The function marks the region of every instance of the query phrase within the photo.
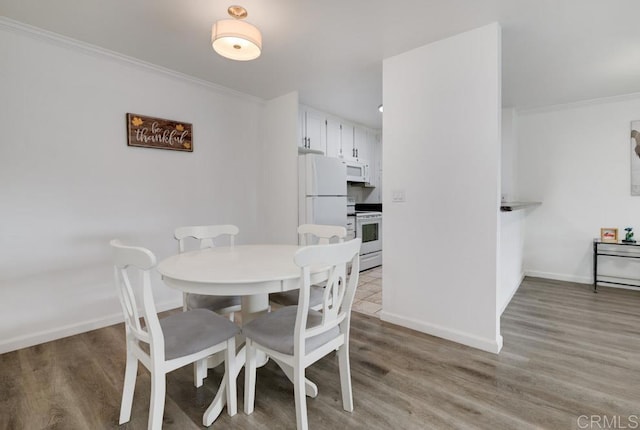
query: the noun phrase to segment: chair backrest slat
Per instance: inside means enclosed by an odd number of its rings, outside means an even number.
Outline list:
[[[132,334],[148,343],[148,336],[146,332],[142,327],[140,323],[140,316],[134,292],[129,279],[129,274],[125,268],[119,268],[115,267],[115,275],[118,285],[117,291],[125,319],[125,323]]]
[[[180,254],[185,251],[185,239],[189,238],[193,238],[200,241],[199,244],[200,249],[212,248],[215,246],[214,239],[225,234],[229,236],[229,245],[234,247],[234,238],[239,232],[239,228],[234,225],[207,225],[205,226],[186,226],[177,228],[174,233],[175,238],[178,240],[179,250]]]
[[[164,341],[156,310],[151,287],[150,273],[156,264],[156,259],[152,252],[144,248],[123,245],[119,240],[112,240],[110,243],[113,249],[114,257],[114,271],[118,296],[123,311],[127,333],[128,341],[138,340],[150,344],[151,354],[162,354],[160,358],[164,359]],[[141,290],[142,304],[142,314],[145,324],[144,329],[140,323],[140,307],[136,298],[136,290]],[[131,282],[130,271],[137,271],[138,282]],[[129,339],[130,335],[135,339]]]
[[[330,243],[332,238],[337,238],[337,242],[343,242],[347,234],[346,228],[342,226],[313,224],[303,224],[298,227],[298,232],[300,239],[300,245],[305,246],[319,244],[326,244]]]
[[[346,264],[338,264],[338,265],[331,267],[324,292],[323,304],[322,306],[323,320],[328,319],[328,321],[336,319],[346,291]]]
[[[359,253],[362,239],[357,238],[351,241],[335,244],[317,245],[305,247],[297,251],[294,260],[301,269],[300,291],[298,303],[298,310],[294,338],[294,348],[301,348],[301,353],[305,351],[304,347],[305,339],[325,332],[340,324],[347,323],[344,332],[348,333],[351,309],[359,277]],[[307,318],[309,311],[309,304],[311,281],[311,267],[315,269],[326,266],[329,273],[325,289],[322,308],[322,319],[319,325],[307,328]],[[348,273],[347,266],[350,262],[351,267]]]

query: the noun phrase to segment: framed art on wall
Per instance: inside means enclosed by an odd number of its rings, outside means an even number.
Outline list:
[[[193,145],[192,124],[183,122],[145,116],[131,113],[126,113],[127,127],[127,146],[133,146],[164,149],[193,152]]]

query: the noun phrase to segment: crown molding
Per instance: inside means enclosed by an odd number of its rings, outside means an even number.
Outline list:
[[[519,115],[524,115],[544,113],[573,109],[609,103],[613,103],[627,101],[636,99],[640,99],[640,92],[624,94],[583,100],[574,102],[559,104],[538,107],[524,108],[515,108],[516,113]]]
[[[265,100],[233,89],[180,72],[151,63],[94,45],[65,36],[46,30],[4,17],[0,17],[0,30],[5,30],[55,44],[62,47],[67,48],[87,54],[110,59],[125,64],[197,85],[222,95],[228,95],[232,96],[263,105],[265,104]]]

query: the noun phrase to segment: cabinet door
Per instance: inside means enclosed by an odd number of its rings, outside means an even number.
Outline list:
[[[367,136],[367,142],[369,162],[370,182],[371,186],[378,187],[380,186],[381,158],[381,146],[379,145],[378,136],[376,132],[370,129]]]
[[[306,148],[306,136],[305,123],[306,111],[301,107],[299,107],[298,116],[298,147]]]
[[[358,161],[363,161],[369,163],[371,160],[371,151],[369,137],[369,133],[367,129],[360,127],[355,127],[354,138],[355,155]]]
[[[342,123],[341,130],[341,142],[342,152],[345,159],[352,160],[356,159],[355,153],[354,140],[354,126],[346,123]]]
[[[331,118],[326,118],[326,126],[327,148],[326,155],[330,157],[341,158],[343,156],[341,144],[341,131],[340,122],[336,120]]]
[[[321,114],[315,111],[307,110],[306,115],[306,127],[307,147],[315,150],[319,150],[326,154],[326,132],[325,117]]]

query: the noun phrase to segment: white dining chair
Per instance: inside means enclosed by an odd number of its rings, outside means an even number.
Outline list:
[[[297,429],[302,430],[308,429],[305,389],[305,369],[324,356],[336,350],[338,357],[343,410],[353,412],[353,404],[349,359],[349,334],[351,310],[359,276],[359,252],[362,239],[358,238],[344,243],[310,246],[298,250],[295,256],[295,262],[301,269],[301,276],[298,305],[285,307],[259,317],[243,327],[243,333],[246,339],[245,385],[244,404],[245,413],[250,414],[254,411],[256,375],[256,350],[262,350],[285,370],[293,374]],[[310,309],[311,267],[327,266],[329,275],[325,287],[321,312]],[[351,262],[351,270],[346,269]]]
[[[312,224],[303,224],[298,227],[297,231],[299,236],[300,244],[303,246],[318,244],[327,244],[334,240],[338,242],[343,242],[347,234],[346,228],[341,226]],[[283,306],[290,306],[298,304],[298,290],[291,290],[283,292],[274,293],[269,296],[269,300],[274,303]],[[310,291],[310,305],[311,309],[318,310],[322,307],[322,303],[324,288],[318,285],[312,285]]]
[[[185,252],[185,243],[188,238],[192,238],[198,240],[200,249],[211,248],[215,246],[214,239],[223,236],[228,236],[229,246],[234,246],[234,238],[239,232],[238,226],[232,225],[208,225],[206,226],[186,226],[177,228],[174,233],[174,237],[178,240],[178,245],[179,253]],[[217,296],[183,293],[183,310],[187,310],[201,308],[209,309],[217,313],[227,315],[233,322],[234,313],[241,310],[241,298],[238,296]]]
[[[228,237],[228,246],[233,247],[235,243],[235,237],[239,232],[239,228],[234,225],[206,225],[204,226],[185,226],[175,229],[174,236],[178,241],[178,249],[179,253],[183,253],[187,249],[186,244],[189,239],[195,239],[198,243],[198,249],[204,249],[216,247],[214,240],[224,236]],[[241,297],[237,296],[218,296],[187,293],[183,293],[183,310],[186,311],[194,309],[208,309],[222,315],[226,315],[232,321],[234,321],[234,315],[241,310]],[[207,365],[200,363],[194,363],[194,386],[198,387],[202,386],[204,380],[207,376]],[[209,364],[214,367],[220,364],[221,357],[217,357]]]
[[[148,425],[149,430],[161,429],[165,398],[166,384],[166,374],[176,369],[195,362],[200,362],[206,367],[207,356],[225,351],[225,374],[223,384],[226,391],[227,412],[231,417],[237,413],[236,380],[227,376],[235,373],[235,335],[240,332],[239,328],[226,318],[206,309],[197,309],[174,314],[161,319],[158,318],[153,298],[150,275],[156,264],[156,258],[152,252],[144,248],[123,245],[119,240],[113,240],[109,243],[113,247],[114,269],[117,291],[124,315],[126,335],[126,364],[119,424],[127,423],[130,419],[138,365],[139,361],[151,372],[151,390]],[[136,297],[142,296],[142,316]],[[141,316],[144,320],[144,326],[141,325]],[[135,274],[137,280],[131,280]]]

